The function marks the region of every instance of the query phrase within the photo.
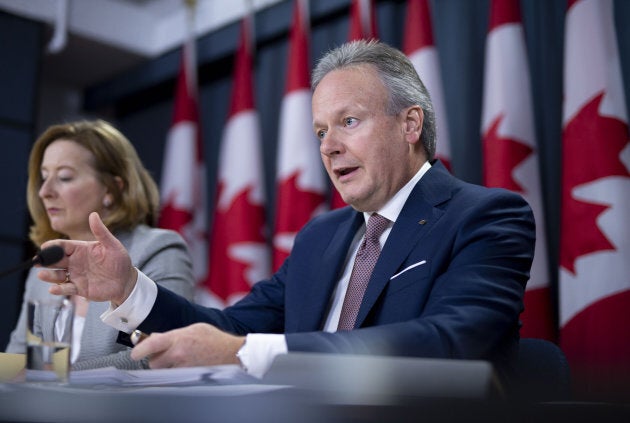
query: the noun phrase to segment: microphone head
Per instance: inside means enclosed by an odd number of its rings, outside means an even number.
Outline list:
[[[55,245],[51,246],[42,250],[38,253],[33,261],[33,264],[39,264],[43,266],[47,266],[56,263],[62,259],[65,253],[62,247]]]

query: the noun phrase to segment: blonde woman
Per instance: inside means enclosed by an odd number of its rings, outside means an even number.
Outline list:
[[[30,231],[30,238],[37,248],[47,240],[62,238],[77,240],[94,240],[88,225],[88,214],[97,211],[107,226],[128,250],[134,265],[162,286],[189,299],[193,297],[193,280],[191,259],[185,242],[176,232],[155,228],[159,205],[159,194],[156,184],[141,162],[133,146],[121,132],[103,120],[73,122],[50,126],[35,142],[29,157],[27,195],[28,206],[33,222]],[[129,348],[116,342],[118,331],[102,322],[100,316],[109,309],[109,302],[90,302],[82,297],[74,296],[75,318],[72,357],[73,369],[81,369],[109,366],[130,369],[143,367],[144,363],[130,360]],[[12,333],[6,352],[24,353],[26,349],[26,299],[51,297],[48,292],[49,284],[41,282],[36,275],[38,269],[32,269],[28,275],[21,313],[16,327]]]

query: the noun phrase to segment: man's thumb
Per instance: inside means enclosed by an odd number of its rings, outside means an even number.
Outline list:
[[[107,228],[102,221],[98,213],[93,211],[89,216],[89,225],[91,230],[97,241],[107,247],[116,246],[119,242]]]

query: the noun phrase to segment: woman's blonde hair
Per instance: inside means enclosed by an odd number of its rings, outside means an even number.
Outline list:
[[[50,126],[36,141],[30,153],[28,169],[27,200],[29,211],[33,221],[29,237],[38,248],[44,241],[65,237],[64,235],[53,230],[39,193],[42,183],[41,166],[45,150],[53,142],[60,139],[72,141],[82,146],[92,153],[94,159],[91,164],[96,171],[100,182],[104,184],[112,195],[113,201],[108,214],[103,221],[110,231],[129,230],[142,223],[152,226],[156,226],[159,209],[159,192],[155,182],[140,160],[135,149],[131,143],[122,133],[107,122],[102,120],[80,121]]]

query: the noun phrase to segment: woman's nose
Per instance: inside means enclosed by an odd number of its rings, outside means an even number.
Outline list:
[[[41,186],[39,190],[39,194],[40,198],[44,198],[52,196],[54,192],[50,179],[45,179],[47,180],[43,180]]]

